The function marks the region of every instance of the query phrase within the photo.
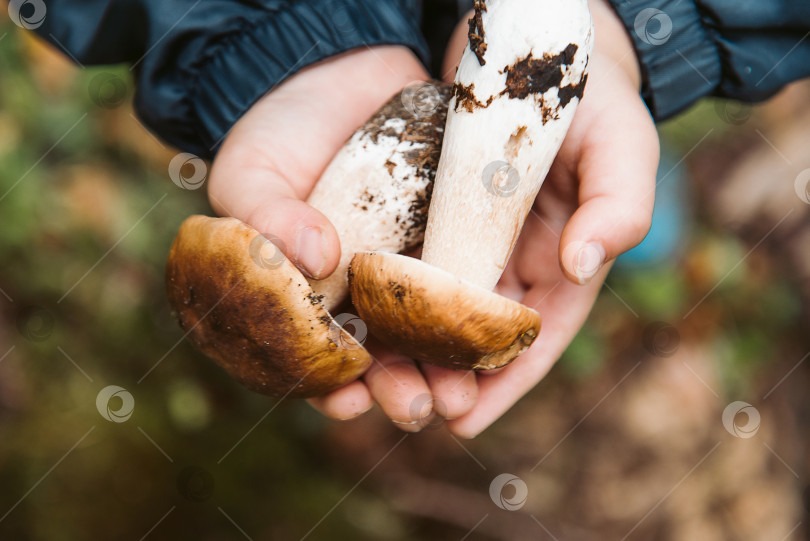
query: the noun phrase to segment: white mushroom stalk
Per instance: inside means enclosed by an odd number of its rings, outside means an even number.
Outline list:
[[[417,247],[423,240],[432,186],[439,158],[448,103],[451,95],[451,88],[447,83],[413,83],[375,114],[364,126],[357,131],[332,160],[306,201],[326,216],[338,231],[341,244],[341,256],[337,269],[325,280],[309,280],[316,295],[323,295],[322,303],[330,311],[347,297],[348,291],[347,271],[354,253],[370,250],[398,253]]]
[[[476,2],[476,13],[472,26],[475,46],[466,50],[459,65],[433,197],[430,208],[422,258],[425,262],[491,290],[499,280],[530,209],[571,123],[587,77],[586,69],[591,48],[591,21],[586,0],[490,0]]]
[[[429,214],[421,265],[389,254],[358,254],[352,263],[352,298],[360,314],[374,334],[403,353],[431,363],[458,368],[488,369],[502,366],[527,349],[539,332],[540,318],[533,310],[492,293],[514,248],[524,222],[571,123],[587,79],[587,66],[592,44],[592,24],[586,0],[476,0],[474,17],[470,21],[469,47],[465,51],[457,72]]]

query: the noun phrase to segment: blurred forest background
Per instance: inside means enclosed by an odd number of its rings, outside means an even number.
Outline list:
[[[809,540],[808,501],[810,330],[810,85],[794,85],[766,104],[753,107],[709,99],[661,129],[666,154],[659,189],[662,198],[681,198],[686,212],[663,206],[654,244],[625,259],[611,275],[586,326],[549,377],[498,423],[474,441],[460,441],[439,426],[405,437],[376,411],[344,424],[324,420],[303,402],[280,403],[246,391],[184,342],[164,295],[163,264],[179,223],[192,212],[211,213],[202,190],[181,189],[170,180],[166,167],[178,151],[165,147],[143,129],[133,115],[131,75],[126,68],[82,69],[0,17],[0,408],[0,539],[57,541],[77,539],[482,540]],[[122,387],[134,397],[134,412],[126,422],[108,422],[95,406],[98,393],[110,384]],[[528,487],[525,503],[514,483],[491,499],[490,483],[501,473],[513,474]],[[753,406],[723,426],[722,413],[735,400]],[[113,411],[124,404],[120,395],[110,402]]]

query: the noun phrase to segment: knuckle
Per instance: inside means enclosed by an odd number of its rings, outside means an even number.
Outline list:
[[[624,220],[624,225],[628,240],[632,240],[636,244],[641,242],[648,233],[651,227],[652,221],[652,211],[645,208],[631,208],[628,212]]]

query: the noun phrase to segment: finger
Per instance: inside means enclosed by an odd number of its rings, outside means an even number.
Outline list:
[[[365,375],[364,380],[373,398],[398,428],[410,432],[418,432],[429,421],[433,414],[433,397],[426,381],[414,362],[409,358],[392,352],[378,351],[371,347],[369,349],[377,353],[374,363]]]
[[[469,412],[475,405],[478,394],[478,388],[474,371],[451,370],[427,364],[420,364],[421,370],[425,377],[433,397],[433,411],[447,420],[457,418]]]
[[[597,119],[590,123],[581,145],[575,173],[580,180],[579,197],[580,205],[565,226],[560,241],[560,263],[568,278],[576,283],[583,284],[591,280],[604,263],[637,245],[649,231],[652,215],[659,150],[657,135],[648,113],[639,99],[634,96],[625,106],[601,111]],[[615,125],[622,125],[622,137],[615,137]]]
[[[543,378],[553,365],[553,359],[543,351],[544,346],[538,341],[500,373],[490,376],[478,378],[479,396],[476,406],[464,416],[447,422],[448,429],[455,435],[468,439],[474,438],[499,418]]]
[[[315,409],[327,417],[337,420],[348,420],[357,417],[370,410],[373,406],[373,400],[367,387],[363,382],[358,380],[353,382],[322,397],[308,399],[307,402]]]
[[[478,399],[474,408],[467,414],[446,424],[453,434],[466,438],[473,438],[482,432],[507,411],[545,376],[563,352],[585,320],[600,288],[602,279],[607,275],[609,265],[599,271],[597,279],[583,287],[564,281],[558,285],[532,289],[523,300],[525,304],[553,316],[545,318],[538,337],[530,348],[499,373],[488,377],[478,377]]]
[[[246,168],[231,165],[228,160],[216,162],[212,171],[209,195],[213,207],[218,214],[233,216],[243,221],[261,233],[278,248],[309,278],[323,279],[335,270],[340,256],[340,246],[337,232],[326,216],[301,200],[288,183],[279,175],[268,169],[255,167]],[[230,189],[224,195],[217,188],[226,181],[221,178],[225,171],[239,171],[238,190]]]
[[[503,273],[493,291],[499,295],[520,303],[520,301],[526,293],[527,288],[518,275],[518,268],[517,257],[510,257],[505,268]],[[524,227],[524,231],[531,226],[531,221]],[[517,251],[519,244],[517,244],[514,253]],[[520,244],[520,236],[518,242]]]
[[[456,69],[460,61],[464,51],[468,44],[469,37],[469,25],[467,21],[475,14],[471,9],[467,14],[460,19],[449,39],[446,48],[442,66],[442,79],[447,82],[453,82]]]

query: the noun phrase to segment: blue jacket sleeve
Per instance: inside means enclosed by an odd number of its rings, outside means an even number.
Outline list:
[[[373,45],[394,44],[410,47],[425,63],[429,53],[419,30],[420,3],[415,0],[48,0],[45,21],[36,30],[41,37],[65,49],[82,64],[130,63],[136,78],[135,107],[144,124],[172,145],[208,158],[212,157],[232,125],[257,100],[276,85],[307,65],[351,49]]]
[[[662,120],[674,115],[702,96],[710,95],[746,101],[759,101],[774,94],[787,83],[810,75],[810,2],[804,0],[667,0],[610,0],[633,39],[639,59],[643,81],[642,95],[655,119]]]

